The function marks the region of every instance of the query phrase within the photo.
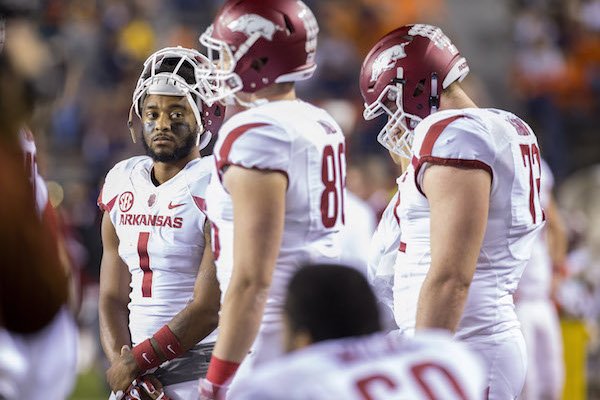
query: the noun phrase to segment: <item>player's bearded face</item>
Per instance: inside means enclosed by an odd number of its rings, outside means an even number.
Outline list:
[[[143,125],[142,142],[148,156],[158,162],[176,162],[190,155],[195,145],[197,133],[195,119],[187,99],[183,97],[159,95],[149,95],[144,99],[143,106],[142,121]]]

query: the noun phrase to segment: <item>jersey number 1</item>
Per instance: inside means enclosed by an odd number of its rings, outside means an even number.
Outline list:
[[[152,277],[153,273],[150,267],[150,261],[148,251],[148,243],[150,235],[150,232],[140,232],[138,239],[138,248],[139,262],[140,268],[143,272],[142,287],[142,297],[152,297]]]
[[[325,228],[329,228],[334,227],[340,214],[342,223],[345,224],[344,205],[345,171],[346,164],[344,144],[339,142],[336,158],[336,152],[331,145],[326,145],[323,150],[322,167],[322,182],[325,188],[321,195],[320,205],[322,222]]]

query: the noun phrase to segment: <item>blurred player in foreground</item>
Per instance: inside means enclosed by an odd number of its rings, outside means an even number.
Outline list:
[[[141,120],[144,128],[140,137],[147,154],[119,162],[107,175],[98,203],[104,214],[102,225],[103,252],[100,281],[100,325],[102,345],[111,365],[107,372],[107,379],[117,398],[139,377],[144,384],[132,388],[131,392],[141,391],[153,396],[161,395],[162,391],[172,399],[190,399],[196,396],[198,379],[205,374],[216,336],[220,296],[210,244],[210,229],[204,213],[204,194],[210,175],[212,157],[199,158],[199,149],[207,145],[211,136],[209,129],[216,128],[223,114],[221,106],[208,108],[199,98],[207,83],[197,75],[197,64],[209,61],[196,51],[177,47],[163,49],[148,57],[134,93],[132,108]]]
[[[210,78],[218,88],[208,102],[223,100],[236,104],[227,109],[232,115],[222,127],[214,150],[215,167],[207,192],[207,213],[213,225],[213,244],[219,281],[224,294],[219,326],[219,335],[206,379],[202,383],[202,398],[214,398],[217,392],[226,390],[225,383],[231,376],[247,373],[256,365],[278,357],[283,352],[281,315],[286,285],[302,260],[326,259],[337,261],[341,255],[340,232],[344,222],[345,174],[345,142],[340,127],[327,112],[298,99],[295,92],[295,82],[310,78],[316,67],[314,60],[317,42],[318,25],[310,9],[299,0],[232,0],[225,3],[201,39],[217,65]]]
[[[366,280],[359,272],[348,267],[333,265],[310,265],[297,272],[290,282],[284,308],[285,340],[287,355],[262,367],[240,384],[234,398],[241,400],[319,400],[342,399],[349,400],[390,399],[481,399],[485,388],[485,370],[480,360],[465,345],[453,341],[449,334],[439,331],[425,332],[414,338],[378,333],[380,326],[375,297]]]
[[[503,110],[478,108],[461,87],[460,81],[470,72],[466,60],[443,32],[435,26],[417,24],[403,26],[387,34],[376,43],[363,62],[359,85],[365,102],[364,118],[369,120],[383,115],[389,119],[377,139],[390,150],[404,158],[404,170],[399,182],[399,201],[395,210],[401,225],[401,237],[394,269],[394,315],[398,327],[408,335],[420,330],[436,328],[449,330],[483,356],[489,370],[488,399],[511,399],[519,395],[525,379],[526,361],[525,345],[515,311],[512,297],[544,220],[539,198],[540,154],[535,135],[526,123],[513,114]]]
[[[0,152],[2,160],[0,171],[0,240],[3,259],[0,269],[0,328],[0,350],[0,397],[8,399],[41,398],[52,400],[63,400],[70,393],[75,377],[75,361],[76,333],[72,317],[67,309],[68,291],[68,276],[59,256],[57,237],[43,211],[48,210],[43,181],[37,173],[37,165],[33,156],[25,156],[18,132],[29,122],[35,104],[45,94],[48,101],[55,98],[57,93],[42,93],[39,83],[54,77],[47,71],[52,61],[49,51],[37,35],[36,28],[27,17],[37,8],[31,1],[12,2],[0,0]]]

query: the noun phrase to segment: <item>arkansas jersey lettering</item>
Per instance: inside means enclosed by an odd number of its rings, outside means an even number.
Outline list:
[[[137,225],[156,226],[163,227],[182,228],[183,224],[183,217],[174,217],[160,215],[138,214],[120,214],[120,225]]]

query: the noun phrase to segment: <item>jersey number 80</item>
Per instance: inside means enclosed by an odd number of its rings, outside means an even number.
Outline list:
[[[337,150],[331,145],[326,145],[323,150],[322,167],[321,172],[322,182],[325,187],[321,195],[320,206],[322,223],[325,228],[331,228],[335,226],[339,216],[343,225],[345,223],[344,204],[344,195],[346,172],[346,164],[344,143],[338,143]]]

